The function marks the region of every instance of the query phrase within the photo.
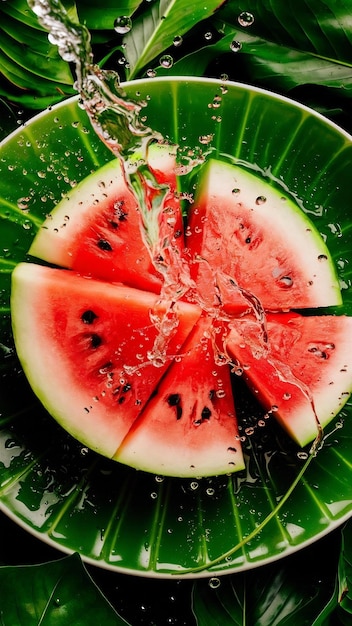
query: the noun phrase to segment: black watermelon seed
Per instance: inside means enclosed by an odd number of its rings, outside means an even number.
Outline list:
[[[97,243],[98,246],[101,250],[106,251],[112,251],[112,247],[108,241],[104,239],[99,239]]]
[[[176,393],[169,395],[167,401],[170,407],[171,406],[177,406],[180,402],[181,399],[180,394]]]
[[[176,393],[174,394],[170,394],[167,399],[169,406],[177,408],[176,409],[176,418],[177,420],[181,419],[182,415],[181,397],[180,394]]]
[[[176,418],[177,420],[181,419],[182,415],[182,409],[181,405],[177,405],[176,408]]]
[[[202,420],[206,420],[210,419],[211,415],[211,411],[206,405],[202,410],[201,414],[201,418]]]
[[[83,323],[88,324],[92,324],[94,321],[98,316],[91,310],[86,310],[81,316]]]
[[[102,339],[99,334],[93,333],[91,336],[91,347],[94,349],[98,348],[102,343]]]

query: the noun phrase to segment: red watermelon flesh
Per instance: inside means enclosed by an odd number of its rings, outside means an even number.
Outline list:
[[[210,476],[236,471],[244,468],[244,464],[237,424],[229,367],[226,363],[216,360],[213,346],[217,334],[225,331],[221,324],[214,325],[210,319],[202,316],[183,346],[178,359],[174,360],[114,456],[116,460],[135,467],[137,459],[144,459],[140,468],[150,472],[163,473],[176,476]],[[144,454],[149,446],[152,454]]]
[[[352,318],[347,316],[313,315],[307,317],[292,313],[267,315],[266,321],[268,341],[263,340],[262,330],[253,316],[246,316],[232,320],[226,344],[229,355],[242,367],[244,375],[265,409],[277,419],[295,441],[302,447],[317,437],[320,428],[325,426],[343,407],[350,395],[352,387]]]
[[[164,279],[153,263],[151,253],[145,241],[139,210],[136,199],[128,187],[119,160],[114,160],[101,168],[70,191],[49,215],[33,242],[29,253],[38,258],[65,268],[72,269],[88,276],[115,282],[121,282],[134,287],[159,293]],[[160,184],[169,186],[164,203],[164,211],[160,214],[159,225],[165,245],[180,252],[184,248],[182,218],[178,199],[175,193],[176,177],[174,171],[175,157],[168,146],[155,146],[151,153],[151,168]],[[163,175],[160,174],[161,162],[164,167]]]
[[[210,159],[202,173],[198,192],[189,214],[186,242],[192,267],[192,276],[196,280],[201,297],[208,308],[221,306],[227,310],[235,313],[237,309],[259,307],[269,310],[287,310],[293,308],[320,307],[341,304],[341,295],[332,260],[322,238],[311,222],[289,197],[278,191],[246,169]]]
[[[199,307],[186,303],[175,304],[165,318],[168,323],[162,327],[171,333],[161,346],[155,339],[160,338],[159,331],[152,319],[164,320],[167,303],[159,305],[157,295],[121,285],[116,285],[82,277],[71,271],[46,267],[22,262],[13,270],[12,319],[15,342],[24,371],[34,391],[47,409],[72,435],[89,447],[107,456],[112,456],[134,421],[169,364],[169,360],[161,361],[157,348],[161,348],[171,355],[177,354],[200,314]],[[177,315],[177,326],[172,328],[171,321],[175,321]],[[149,359],[154,350],[155,354],[154,363]]]

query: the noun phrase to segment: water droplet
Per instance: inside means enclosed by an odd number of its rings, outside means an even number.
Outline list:
[[[323,254],[322,254],[318,256],[318,260],[320,261],[324,261],[328,259],[327,255]]]
[[[114,29],[118,34],[122,35],[128,33],[132,28],[132,21],[130,17],[126,16],[120,16],[115,19],[114,24]]]
[[[242,11],[238,17],[238,22],[242,27],[246,27],[251,26],[254,22],[254,15],[246,11]]]
[[[206,490],[206,494],[209,496],[213,496],[215,493],[215,489],[211,487],[208,487]]]
[[[30,199],[27,197],[22,197],[17,200],[17,205],[20,210],[24,212],[27,212],[29,209],[28,203]]]
[[[289,276],[282,276],[279,280],[279,282],[280,286],[284,288],[288,288],[292,287],[293,283],[293,279]]]
[[[289,400],[291,398],[291,394],[288,392],[287,392],[283,394],[283,399],[285,400]]]
[[[209,31],[208,31],[204,34],[204,38],[206,41],[210,41],[211,40],[213,36],[211,32]]]
[[[232,194],[235,195],[240,193],[240,189],[238,188],[233,188],[232,190]]]
[[[234,39],[230,44],[230,48],[232,52],[237,52],[241,50],[242,46],[241,42],[238,41]]]
[[[152,492],[150,495],[152,499],[157,499],[157,494],[156,492]]]
[[[264,196],[258,196],[255,201],[257,205],[261,205],[265,203],[266,201],[266,197]]]
[[[173,63],[173,58],[171,55],[167,55],[167,54],[160,57],[159,62],[162,67],[166,69],[168,69],[172,67]]]
[[[190,484],[190,488],[193,492],[194,491],[199,488],[199,483],[195,481],[192,481]]]
[[[219,588],[220,584],[221,584],[220,579],[216,577],[213,577],[209,579],[209,583],[208,583],[210,588],[215,589]]]
[[[208,134],[206,135],[202,135],[199,137],[199,141],[200,143],[205,145],[209,144],[212,140],[214,135],[212,134]]]
[[[147,77],[152,78],[156,77],[156,71],[154,69],[150,68],[151,69],[148,69],[146,73]]]
[[[308,457],[308,453],[303,451],[299,451],[297,454],[297,458],[301,460],[306,460]]]
[[[175,36],[173,40],[173,45],[176,47],[182,46],[183,40],[182,36]]]

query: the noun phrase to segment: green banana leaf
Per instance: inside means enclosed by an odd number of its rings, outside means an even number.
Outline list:
[[[1,592],[0,623],[4,626],[66,626],[70,624],[77,626],[95,626],[100,623],[106,626],[128,626],[127,622],[118,615],[96,586],[88,574],[77,554],[42,565],[26,566],[6,566],[0,567],[0,586]]]
[[[340,609],[339,616],[343,624],[352,623],[352,534],[347,526],[342,533],[342,549],[339,562],[338,573],[338,594],[337,598],[339,603]]]
[[[203,0],[195,0],[191,3],[187,0],[160,0],[152,3],[150,8],[139,16],[133,24],[133,29],[124,37],[125,53],[129,67],[128,79],[134,78],[147,68],[148,64],[160,55],[172,45],[175,37],[181,37],[196,24],[212,15],[219,6],[219,0],[209,0],[205,5]]]
[[[141,3],[141,0],[125,0],[117,2],[113,0],[104,0],[104,8],[99,8],[99,6],[95,0],[77,0],[77,10],[81,23],[85,23],[89,30],[93,31],[102,30],[111,30],[113,27],[115,19],[120,16],[131,16],[138,8]]]
[[[67,64],[62,62],[55,53],[55,50],[40,37],[35,37],[26,32],[26,27],[19,29],[9,27],[6,23],[2,22],[1,27],[1,38],[3,50],[7,57],[13,61],[16,66],[21,69],[32,72],[39,78],[50,79],[55,82],[70,85],[72,84],[72,75]]]
[[[350,66],[352,55],[352,42],[351,3],[347,0],[324,1],[320,0],[288,0],[284,2],[265,0],[252,0],[250,4],[250,10],[254,20],[250,27],[241,27],[261,39],[281,45],[291,49],[312,54],[324,59]],[[240,0],[230,0],[218,14],[218,18],[234,28],[240,27],[238,17],[241,13],[243,4]]]
[[[116,70],[116,50],[126,57],[127,63],[125,70],[118,66],[122,78],[132,78],[145,75],[148,69],[157,69],[157,74],[218,76],[226,72],[232,79],[259,85],[283,93],[298,92],[303,101],[319,110],[319,100],[322,93],[325,110],[332,109],[331,98],[337,98],[339,112],[348,109],[351,96],[352,33],[350,0],[287,0],[253,0],[250,5],[253,21],[249,26],[241,26],[239,17],[243,11],[243,3],[239,0],[230,0],[223,5],[217,0],[211,0],[206,6],[198,0],[191,5],[185,0],[158,0],[142,3],[138,0],[125,0],[117,6],[112,0],[105,0],[103,9],[91,0],[66,0],[65,5],[70,11],[75,12],[91,31],[96,62],[103,61]],[[11,98],[11,81],[17,76],[14,101],[20,102],[19,88],[23,89],[26,106],[30,106],[29,92],[44,97],[39,68],[34,63],[35,55],[47,46],[46,33],[39,28],[35,17],[28,8],[26,0],[11,0],[0,5],[0,47],[4,55],[15,63],[21,64],[22,73],[5,71],[0,60],[0,92]],[[49,52],[47,67],[43,56],[47,93],[55,103],[61,96],[53,84],[63,72],[69,71],[58,58],[54,63]],[[132,17],[132,28],[122,41],[113,29],[114,20],[119,14]],[[159,60],[165,53],[173,57],[167,68],[161,67]],[[8,40],[10,18],[11,34],[17,38],[19,46]],[[239,42],[239,51],[234,53],[230,48],[232,41]],[[30,51],[23,56],[23,41],[25,37]],[[33,100],[33,108],[39,108],[42,100]],[[27,68],[31,76],[26,80],[23,75]],[[1,74],[6,78],[5,87],[1,84]],[[67,97],[67,90],[63,87],[61,97]],[[36,79],[41,88],[40,93],[36,89]],[[28,37],[28,28],[36,32]],[[177,48],[173,43],[175,36],[178,40]],[[1,18],[6,15],[6,28]],[[29,91],[28,82],[33,86]],[[67,86],[67,74],[64,81]]]
[[[352,525],[350,521],[343,529],[340,557],[338,562],[338,548],[335,543],[329,546],[330,538],[325,539],[317,546],[306,549],[304,555],[296,555],[279,563],[254,570],[217,579],[198,580],[194,585],[192,596],[192,604],[197,626],[243,626],[247,624],[251,626],[325,626],[337,626],[352,623],[351,583],[352,567]]]

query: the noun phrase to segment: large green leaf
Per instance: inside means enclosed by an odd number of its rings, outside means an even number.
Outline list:
[[[246,590],[244,577],[228,577],[221,581],[215,578],[197,583],[195,583],[192,596],[192,606],[197,622],[197,626],[239,626],[245,625],[246,603]]]
[[[71,85],[73,80],[68,64],[62,61],[58,55],[55,47],[49,45],[47,38],[44,39],[37,34],[33,36],[32,32],[28,32],[24,24],[20,27],[9,24],[4,20],[0,27],[1,47],[4,53],[17,65],[25,70],[30,71],[39,77],[49,79],[56,83]]]
[[[193,609],[198,626],[242,626],[246,625],[255,626],[316,626],[336,626],[338,603],[335,583],[336,579],[337,557],[326,549],[328,539],[320,543],[322,556],[313,548],[308,548],[300,555],[294,555],[276,564],[268,565],[256,570],[219,578],[199,580],[194,584],[192,600]],[[348,532],[351,534],[351,524]],[[337,547],[332,540],[332,545]]]
[[[36,29],[41,29],[36,16],[30,9],[28,5],[27,0],[11,0],[11,2],[3,2],[1,6],[0,12],[13,18],[18,22],[26,25]]]
[[[340,99],[340,106],[347,107],[346,100],[351,97],[352,29],[349,0],[287,0],[255,0],[247,7],[239,0],[231,0],[219,8],[219,0],[213,0],[205,6],[198,0],[191,5],[185,0],[159,0],[144,4],[137,0],[125,0],[117,6],[113,0],[104,0],[104,11],[91,0],[65,0],[65,6],[72,11],[77,10],[80,18],[92,32],[93,42],[110,42],[110,48],[94,50],[97,62],[103,58],[113,66],[114,56],[119,40],[113,29],[114,18],[122,14],[132,16],[132,29],[125,37],[123,54],[127,57],[129,78],[144,74],[150,66],[155,67],[164,51],[176,57],[174,65],[168,69],[158,68],[158,75],[218,75],[227,72],[232,79],[256,84],[284,93],[310,85],[320,89],[327,89]],[[35,27],[42,38],[46,37],[29,11],[26,0],[14,0],[2,4],[0,11],[18,22]],[[48,92],[53,91],[49,83],[57,79],[58,75],[52,62],[47,66],[43,57],[42,72],[48,72]],[[250,8],[254,18],[253,24],[245,28],[239,23],[239,17],[244,8]],[[22,63],[22,69],[33,69],[36,49],[28,38],[28,48],[34,51],[33,57],[28,53]],[[205,46],[204,34],[208,31],[216,34],[213,45]],[[234,39],[242,45],[238,54],[231,53],[230,44]],[[172,45],[175,36],[183,36],[184,42],[177,50]],[[19,64],[21,54],[15,50],[12,41],[11,56]],[[8,54],[9,43],[4,39],[3,51]],[[316,98],[307,103],[319,108]]]
[[[205,4],[203,0],[195,0],[191,3],[187,0],[157,0],[133,22],[133,27],[124,40],[126,57],[129,65],[129,78],[135,77],[152,61],[157,58],[160,54],[172,45],[175,37],[180,37],[190,30],[192,26],[207,18],[213,14],[219,6],[219,0],[210,0]]]
[[[94,0],[77,0],[76,2],[78,14],[81,22],[85,24],[89,30],[104,30],[113,29],[115,19],[120,16],[131,16],[141,3],[141,0],[124,0],[117,2],[114,0],[104,0],[104,9]]]
[[[250,27],[251,33],[256,36],[269,42],[274,42],[291,49],[310,53],[335,62],[345,63],[350,66],[352,55],[352,35],[351,4],[350,0],[284,0],[252,0],[250,4],[250,10],[254,20]],[[238,18],[243,10],[243,2],[239,0],[232,0],[219,11],[219,17],[226,23],[236,28],[240,27]]]
[[[107,601],[92,580],[83,566],[79,556],[75,554],[68,557],[37,566],[8,566],[0,567],[0,585],[1,593],[0,622],[2,626],[66,626],[70,624],[77,626],[96,626],[100,624],[107,626],[126,626],[127,622],[121,618]]]
[[[351,527],[347,525],[342,532],[342,550],[340,556],[338,572],[338,600],[340,608],[339,615],[340,619],[343,624],[352,624],[352,538]]]
[[[228,61],[226,69],[231,66],[231,78],[235,80],[242,77],[244,69],[250,82],[263,84],[277,90],[286,92],[298,86],[312,84],[343,89],[345,95],[352,96],[352,76],[351,67],[331,61],[309,53],[296,50],[265,40],[248,32],[244,32],[237,28],[222,25],[222,38],[214,44],[204,46],[182,58],[174,65],[173,72],[178,75],[190,75],[206,73],[209,64],[222,55],[232,55],[232,61]],[[231,42],[237,42],[239,50],[231,52]],[[158,75],[166,74],[165,70],[158,68]]]
[[[339,121],[348,129],[352,128],[349,115],[352,79],[352,27],[350,2],[335,0],[307,2],[303,0],[283,2],[276,0],[255,0],[250,5],[254,22],[249,26],[241,28],[239,17],[245,5],[238,0],[230,0],[207,23],[217,34],[209,44],[194,30],[189,38],[197,38],[198,46],[186,46],[184,55],[173,65],[172,72],[176,75],[204,75],[219,76],[226,72],[231,79],[261,86],[282,93],[299,95],[299,100]],[[160,66],[157,70],[157,75],[171,74]],[[237,42],[238,46],[231,46],[233,42]]]

